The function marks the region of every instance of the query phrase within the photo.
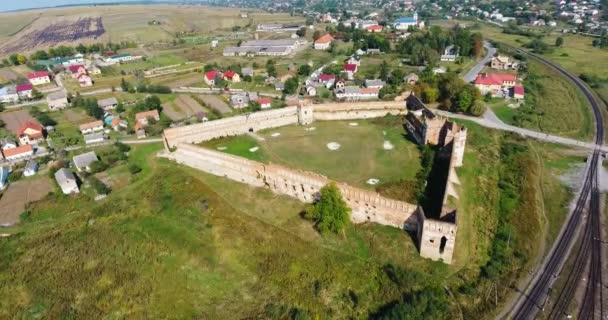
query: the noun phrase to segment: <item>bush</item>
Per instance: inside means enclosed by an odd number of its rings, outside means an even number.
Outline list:
[[[142,171],[142,168],[135,164],[129,164],[128,167],[129,172],[134,175],[137,174]]]
[[[345,228],[349,221],[351,210],[343,199],[341,194],[336,184],[332,182],[320,189],[320,198],[306,213],[306,217],[313,219],[316,223],[316,227],[321,233],[330,232],[336,233]]]
[[[122,153],[129,152],[131,149],[132,148],[128,145],[120,142],[116,142],[115,145],[116,148]]]
[[[99,195],[107,194],[111,191],[109,187],[105,185],[105,184],[95,177],[91,176],[89,179],[90,184]]]
[[[97,161],[90,164],[90,172],[95,173],[101,172],[106,170],[108,167],[108,166],[105,162],[101,161]]]

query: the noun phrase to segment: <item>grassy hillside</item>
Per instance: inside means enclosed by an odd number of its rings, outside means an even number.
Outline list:
[[[447,266],[420,258],[411,237],[401,230],[372,224],[351,226],[343,234],[320,236],[310,222],[300,217],[304,204],[287,197],[277,196],[264,189],[253,188],[153,157],[161,145],[139,146],[132,151],[130,161],[140,164],[144,171],[128,178],[131,183],[115,190],[104,200],[96,202],[85,196],[71,197],[55,194],[29,208],[29,217],[19,226],[2,231],[13,234],[10,238],[0,238],[0,318],[209,318],[213,319],[264,318],[374,318],[392,314],[432,315],[434,319],[458,319],[460,311],[469,316],[480,310],[492,310],[493,306],[481,298],[490,282],[482,273],[489,261],[495,261],[495,234],[505,222],[500,219],[498,181],[513,171],[513,163],[527,164],[518,170],[525,174],[535,166],[542,169],[543,182],[561,190],[551,168],[535,158],[527,158],[530,162],[505,162],[501,147],[506,141],[502,134],[470,125],[470,139],[464,167],[458,171],[462,181],[457,252],[454,266]],[[515,204],[521,210],[506,220],[516,231],[511,245],[527,255],[536,248],[538,232],[527,232],[529,227],[539,228],[540,206],[516,199]],[[537,178],[525,179],[514,178],[512,185],[525,191],[532,197],[541,191]],[[506,272],[499,278],[508,282],[524,265],[506,264]],[[547,148],[540,151],[555,156],[555,149]],[[563,215],[563,207],[555,207],[555,216]],[[554,202],[557,193],[544,194]],[[442,289],[446,286],[452,290],[453,298]]]

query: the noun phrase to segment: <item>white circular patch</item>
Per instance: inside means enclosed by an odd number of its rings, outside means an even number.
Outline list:
[[[351,122],[350,124],[349,122],[349,126],[355,127],[359,125],[359,124],[355,122]]]
[[[271,137],[277,137],[281,135],[281,133],[273,133],[272,132]]]
[[[308,127],[310,128],[305,128],[305,131],[312,131],[316,130],[316,127]]]
[[[338,143],[334,142],[331,142],[327,144],[327,148],[333,151],[337,150],[342,146]]]
[[[250,148],[249,151],[251,152],[255,152],[259,150],[259,147],[252,147],[254,148]]]
[[[384,141],[383,148],[386,150],[390,150],[394,149],[394,145],[389,141]]]
[[[217,147],[217,149],[218,150],[222,151],[227,149],[228,148],[224,146],[221,146]]]
[[[385,137],[387,133],[385,132],[387,131],[382,131],[382,132]]]
[[[367,180],[366,183],[370,185],[374,185],[378,184],[380,180],[375,178],[371,178]]]

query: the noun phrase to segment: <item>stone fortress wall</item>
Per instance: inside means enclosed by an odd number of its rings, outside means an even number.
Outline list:
[[[287,195],[307,203],[311,203],[318,199],[320,189],[331,181],[326,176],[273,164],[265,164],[213,150],[206,149],[189,144],[179,144],[174,152],[168,153],[167,157],[177,162],[205,172],[257,187],[266,187],[275,193]],[[353,187],[344,183],[336,183],[344,199],[352,210],[351,219],[355,223],[373,222],[394,227],[415,230],[417,223],[417,205],[390,199],[381,196],[377,193]]]
[[[420,101],[417,97],[412,94],[407,98],[408,108],[412,113],[407,116],[406,127],[417,139],[420,144],[428,144],[440,146],[439,157],[448,157],[448,163],[446,175],[446,184],[443,190],[441,211],[439,215],[439,220],[427,218],[421,209],[418,214],[418,220],[421,225],[418,229],[419,248],[421,256],[450,263],[453,257],[457,230],[457,209],[451,207],[449,201],[451,197],[457,199],[459,198],[456,186],[461,184],[455,169],[463,165],[467,135],[467,131],[465,127],[449,121],[445,118],[437,116]]]
[[[319,190],[330,181],[327,177],[314,173],[289,168],[273,164],[265,164],[220,152],[191,145],[216,138],[239,135],[260,130],[294,124],[308,125],[317,120],[350,120],[382,117],[388,114],[397,115],[407,115],[408,109],[403,101],[395,102],[367,102],[333,103],[313,105],[303,103],[298,106],[260,112],[165,130],[164,138],[167,151],[163,156],[205,172],[257,187],[267,187],[275,193],[287,195],[312,204],[318,197]],[[417,230],[421,256],[451,264],[457,228],[456,221],[456,210],[446,210],[449,196],[457,197],[455,186],[459,183],[455,168],[462,165],[466,138],[466,128],[444,120],[428,130],[425,126],[422,130],[425,138],[435,139],[435,144],[442,144],[450,153],[449,178],[446,187],[443,202],[446,212],[437,220],[427,218],[419,206],[383,197],[378,193],[353,187],[343,183],[337,183],[343,197],[352,210],[351,218],[354,223],[373,222],[410,230]]]

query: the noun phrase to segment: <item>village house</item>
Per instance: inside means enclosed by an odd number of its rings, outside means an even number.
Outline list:
[[[114,131],[119,131],[127,128],[128,126],[128,125],[127,121],[123,120],[118,117],[113,117],[110,125]]]
[[[87,70],[84,65],[79,64],[77,65],[72,65],[68,67],[68,69],[72,76],[72,78],[76,78],[81,74],[86,74],[88,73]]]
[[[5,137],[1,139],[0,140],[0,145],[2,150],[12,149],[17,147],[18,146],[16,142],[13,138],[9,137]]]
[[[89,87],[93,86],[93,82],[90,76],[87,74],[86,74],[83,73],[78,75],[77,79],[79,83],[80,87]]]
[[[1,88],[0,89],[0,103],[15,103],[20,99],[15,86],[9,86]]]
[[[366,29],[367,32],[374,33],[379,33],[383,31],[383,27],[382,26],[378,24],[373,24],[375,25],[368,26]]]
[[[328,89],[329,89],[334,85],[336,78],[336,76],[331,74],[321,74],[318,79],[320,83],[321,83]]]
[[[355,64],[344,64],[343,69],[346,73],[349,80],[353,80],[354,79],[354,75],[358,70],[358,66]]]
[[[516,84],[516,76],[511,74],[489,73],[480,73],[477,77],[474,82],[475,88],[476,86],[483,95],[489,93],[493,96],[503,96],[504,89],[505,90],[513,88]]]
[[[90,171],[90,165],[94,162],[98,161],[98,157],[94,151],[91,151],[86,153],[78,155],[73,157],[73,161],[74,165],[78,171],[79,172],[86,171]]]
[[[51,81],[49,73],[46,71],[37,71],[39,72],[28,73],[27,77],[29,81],[32,85],[40,85],[50,83]]]
[[[41,125],[32,121],[28,120],[23,123],[23,124],[19,129],[17,133],[20,145],[27,145],[40,143],[44,141],[44,131]]]
[[[253,77],[254,76],[254,72],[253,68],[249,67],[243,67],[241,71],[244,77],[245,76],[249,76]]]
[[[16,86],[16,91],[20,99],[31,99],[33,96],[33,85],[30,83],[24,83]]]
[[[383,80],[379,79],[369,79],[365,80],[365,87],[368,88],[375,88],[380,89],[384,87],[386,83]]]
[[[241,109],[247,107],[250,100],[249,99],[247,95],[242,93],[237,93],[239,94],[233,94],[231,97],[231,106],[236,109]]]
[[[104,128],[104,124],[102,120],[96,120],[98,121],[94,121],[82,124],[79,127],[79,129],[82,134],[86,134],[94,132],[103,130]]]
[[[285,88],[285,83],[281,81],[279,81],[274,84],[274,86],[276,91],[283,91]]]
[[[260,106],[261,109],[268,109],[272,107],[272,101],[270,98],[264,97],[256,100],[256,101]]]
[[[450,45],[445,48],[443,55],[441,55],[440,60],[444,62],[453,62],[457,60],[459,50],[454,45]]]
[[[39,164],[33,159],[29,159],[31,160],[28,160],[24,168],[23,175],[27,177],[32,176],[36,174],[39,168]]]
[[[507,56],[497,55],[499,56],[492,57],[490,64],[490,67],[494,69],[501,70],[517,70],[520,64],[516,61]]]
[[[141,112],[136,114],[135,117],[136,122],[140,124],[141,126],[145,126],[149,125],[149,119],[153,119],[156,121],[160,121],[160,116],[157,110],[151,110],[149,111]]]
[[[228,70],[224,72],[223,76],[224,80],[230,81],[234,83],[236,83],[240,82],[240,78],[239,74],[231,70]]]
[[[523,100],[525,96],[525,90],[523,86],[524,85],[515,85],[512,90],[513,90],[512,97],[517,100]]]
[[[418,75],[414,73],[411,73],[404,77],[404,82],[407,84],[414,85],[418,83],[419,81],[419,77]]]
[[[306,90],[306,94],[309,96],[316,96],[317,92],[317,91],[315,86],[307,86],[305,90]]]
[[[57,182],[59,186],[64,194],[76,194],[80,192],[78,186],[77,181],[74,175],[69,169],[65,168],[61,168],[54,175]]]
[[[398,19],[394,21],[393,26],[398,30],[407,30],[411,27],[415,27],[422,28],[424,27],[424,22],[418,20],[418,13],[413,13],[415,14],[411,17],[403,17]]]
[[[68,103],[67,95],[65,91],[61,90],[62,91],[53,92],[47,95],[46,100],[47,100],[48,108],[50,111],[54,111],[63,109],[67,107]]]
[[[360,56],[356,55],[353,55],[344,60],[344,64],[353,64],[357,66],[358,67],[360,66],[361,60]]]
[[[125,54],[121,54],[113,55],[105,59],[106,63],[113,64],[129,62],[142,59],[142,56],[133,56],[127,53],[123,53]]]
[[[205,83],[210,86],[215,86],[216,77],[218,79],[224,78],[221,72],[217,70],[212,70],[207,72],[206,71],[204,78]]]
[[[340,99],[353,100],[360,100],[377,99],[380,89],[378,88],[362,88],[355,86],[346,86],[340,90],[336,90],[336,98]]]
[[[115,97],[111,97],[109,98],[100,100],[99,99],[97,103],[99,107],[105,111],[107,111],[115,109],[117,107],[118,103],[117,99]]]
[[[98,133],[94,133],[83,135],[84,139],[86,145],[104,142],[107,138],[104,132],[96,132]]]
[[[9,183],[8,178],[10,172],[8,167],[3,166],[1,167],[0,168],[0,190],[5,190]]]
[[[4,156],[4,158],[8,161],[12,161],[25,159],[30,157],[34,155],[34,150],[32,145],[26,144],[28,145],[23,145],[15,148],[4,150],[2,152]]]
[[[325,34],[325,35],[316,40],[313,45],[314,49],[319,50],[327,50],[330,48],[331,44],[334,39],[330,34]]]

